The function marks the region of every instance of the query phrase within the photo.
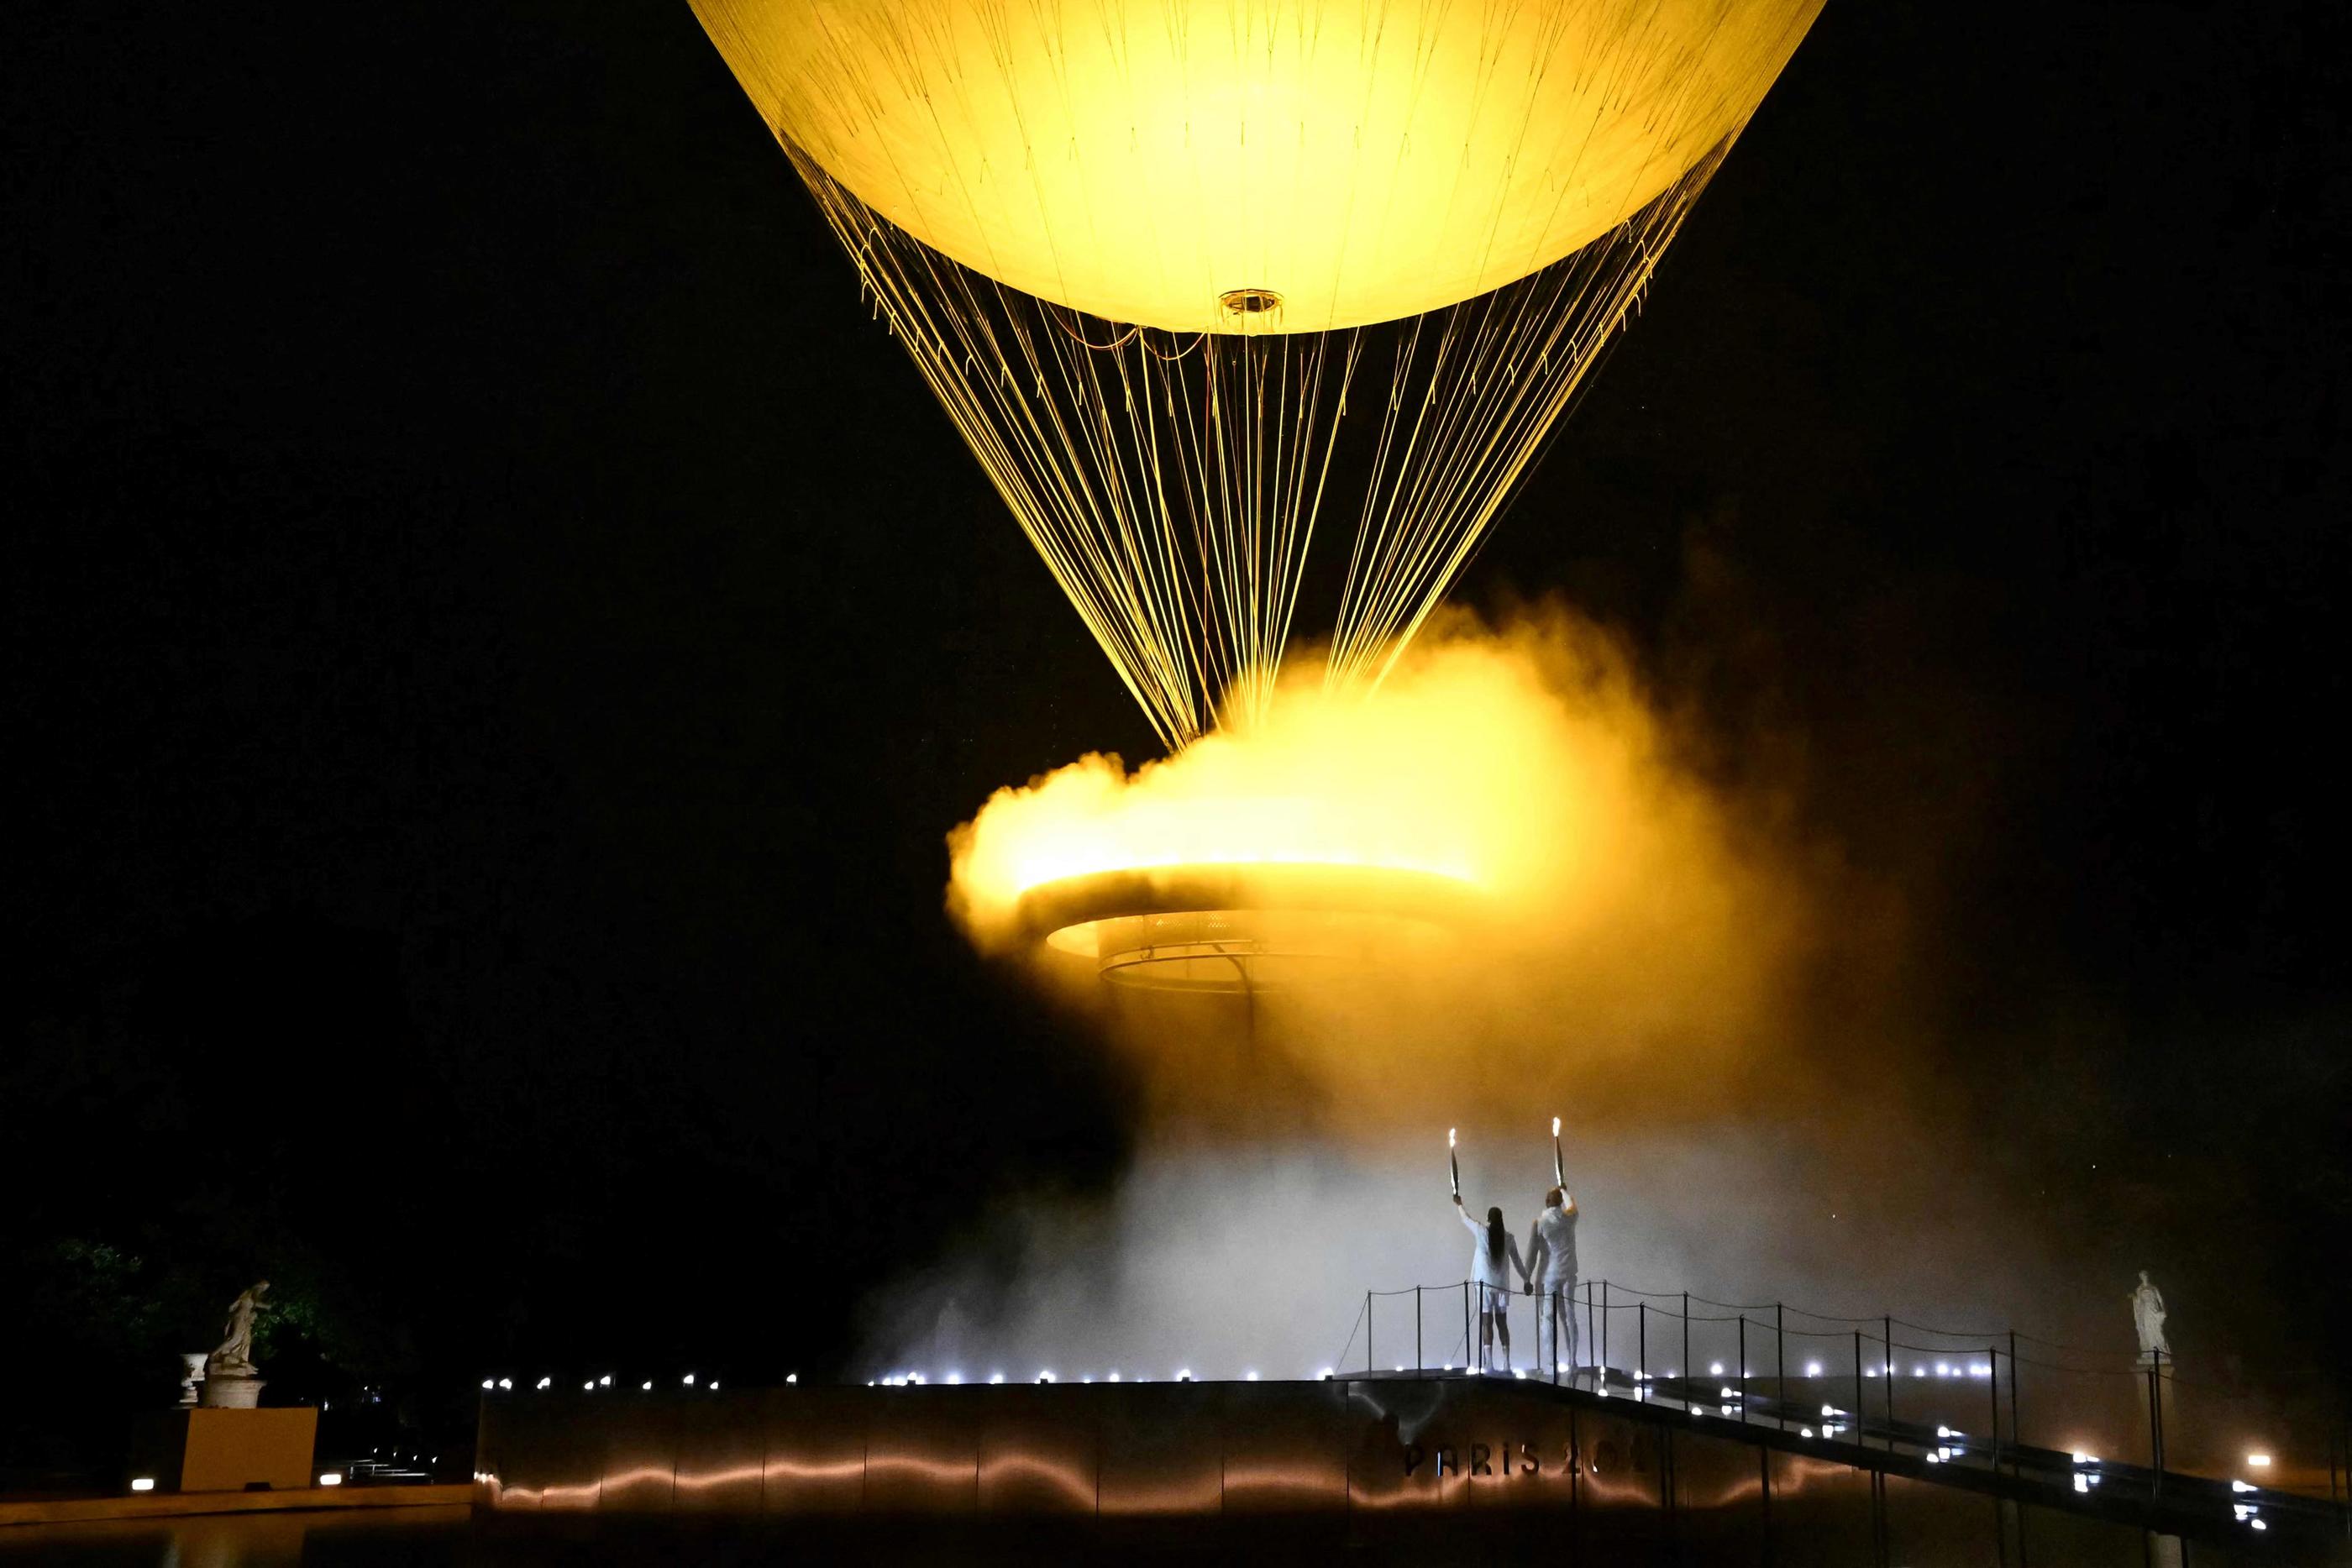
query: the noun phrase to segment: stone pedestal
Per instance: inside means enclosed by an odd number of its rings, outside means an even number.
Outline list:
[[[183,1407],[196,1406],[199,1401],[198,1385],[205,1380],[206,1374],[207,1352],[183,1353],[184,1372],[179,1403]]]
[[[265,1385],[264,1380],[255,1376],[213,1371],[204,1380],[201,1385],[199,1404],[204,1407],[224,1409],[252,1409],[257,1407],[260,1392]]]
[[[140,1419],[133,1430],[131,1475],[153,1479],[156,1491],[226,1491],[303,1489],[314,1485],[312,1468],[318,1411],[309,1406],[266,1408],[201,1406],[155,1412]]]

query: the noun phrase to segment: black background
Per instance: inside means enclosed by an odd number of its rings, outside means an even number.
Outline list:
[[[1098,747],[1150,756],[1150,734],[897,349],[860,307],[849,268],[685,6],[491,3],[448,11],[99,4],[13,15],[5,57],[9,842],[0,1186],[11,1343],[56,1346],[0,1433],[20,1464],[89,1450],[261,1269],[290,1303],[278,1371],[289,1393],[379,1383],[429,1423],[489,1367],[633,1354],[755,1377],[833,1365],[851,1346],[856,1296],[1013,1182],[1105,1182],[1124,1149],[1123,1087],[1087,1044],[967,954],[940,913],[945,832],[995,789]],[[1664,700],[1700,716],[1711,769],[1801,777],[1803,827],[1913,891],[1933,948],[1934,1060],[1992,1169],[2059,1173],[2086,1224],[2173,1214],[2262,1235],[2286,1313],[2310,1312],[2347,1238],[2342,725],[2347,204],[2345,29],[2330,6],[1832,5],[1678,241],[1641,320],[1461,591],[1474,604],[1555,592],[1625,632]]]

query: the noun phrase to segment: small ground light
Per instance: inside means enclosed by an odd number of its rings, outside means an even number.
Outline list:
[[[2251,1453],[2246,1456],[2246,1463],[2250,1468],[2267,1469],[2272,1465],[2272,1457],[2266,1453]]]
[[[551,1386],[551,1376],[543,1376],[535,1386],[540,1390],[545,1390]]]
[[[1255,1370],[1245,1371],[1245,1380],[1253,1383],[1259,1380],[1259,1374]]]
[[[512,1387],[511,1378],[500,1378],[498,1383],[499,1388],[503,1391],[510,1391]]]
[[[146,1492],[152,1491],[155,1486],[154,1478],[147,1477],[133,1478],[130,1482],[130,1490],[133,1492]]]
[[[611,1375],[604,1375],[598,1380],[601,1385],[609,1386],[613,1382],[613,1378]]]
[[[991,1373],[988,1382],[992,1385],[1002,1385],[1004,1381],[1004,1375],[1001,1372]]]
[[[682,1380],[685,1385],[692,1385],[697,1382],[696,1375],[690,1372],[684,1375]]]
[[[1805,1369],[1806,1376],[1816,1377],[1822,1375],[1822,1369],[1821,1362],[1807,1362]]]
[[[651,1380],[646,1380],[641,1385],[642,1391],[651,1391],[654,1385]]]
[[[481,1387],[485,1390],[492,1390],[495,1386],[495,1380],[487,1378],[482,1381]]]
[[[787,1385],[796,1385],[797,1381],[797,1373],[788,1374],[785,1381]]]
[[[318,1485],[321,1487],[337,1487],[342,1484],[344,1479],[341,1471],[328,1471],[318,1475]]]

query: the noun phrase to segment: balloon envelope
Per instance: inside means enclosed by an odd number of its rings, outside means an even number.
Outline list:
[[[1556,262],[1638,213],[1744,124],[1806,30],[1819,0],[692,0],[698,16],[766,122],[872,209],[928,246],[998,282],[1098,317],[1179,331],[1318,331],[1402,318],[1483,294]]]

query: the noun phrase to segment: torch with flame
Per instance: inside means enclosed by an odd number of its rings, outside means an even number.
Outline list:
[[[1461,1195],[1458,1155],[1455,1152],[1456,1139],[1456,1129],[1449,1128],[1448,1138],[1450,1168],[1454,1198],[1458,1204]]]
[[[1564,1166],[1560,1141],[1561,1119],[1556,1115],[1551,1119],[1551,1127],[1554,1148],[1555,1185],[1565,1190]]]

